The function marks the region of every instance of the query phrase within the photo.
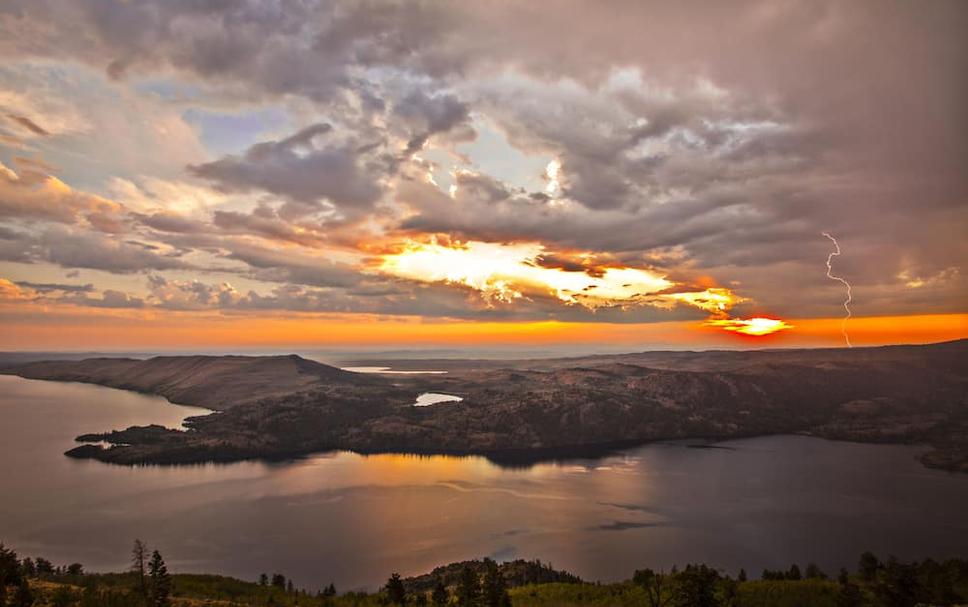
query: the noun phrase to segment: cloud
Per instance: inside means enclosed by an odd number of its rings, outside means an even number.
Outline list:
[[[261,190],[318,208],[321,203],[329,202],[341,209],[370,206],[380,197],[382,190],[381,182],[392,167],[385,158],[370,154],[367,146],[356,141],[353,137],[343,138],[337,137],[329,123],[318,123],[307,127],[282,140],[259,143],[251,147],[242,156],[227,156],[217,161],[188,167],[191,173],[198,177],[209,180],[222,190],[246,192],[255,189]]]
[[[858,314],[959,310],[968,286],[964,165],[968,156],[968,50],[965,3],[941,0],[926,8],[895,0],[769,2],[744,0],[726,6],[634,1],[605,7],[565,0],[550,11],[525,3],[418,3],[301,2],[285,6],[252,1],[110,3],[13,0],[0,10],[5,66],[0,69],[0,147],[29,151],[65,171],[19,164],[0,172],[0,258],[128,273],[226,271],[260,287],[231,306],[345,307],[474,317],[592,315],[584,304],[595,299],[570,288],[567,299],[512,285],[514,307],[487,307],[467,280],[428,282],[417,277],[377,275],[360,257],[416,242],[474,241],[498,247],[537,244],[544,248],[528,262],[529,272],[604,280],[610,268],[660,268],[669,281],[690,287],[658,294],[680,304],[669,311],[599,307],[594,319],[662,319],[717,302],[675,300],[718,285],[746,301],[734,303],[744,319],[837,314],[839,302],[823,279],[824,229],[846,243],[842,269],[856,288]],[[254,111],[269,106],[285,114],[287,131],[230,154],[203,150],[185,111]],[[556,169],[521,180],[522,169],[475,135],[471,125],[488,124],[516,155]],[[498,294],[499,262],[484,281]],[[575,251],[594,254],[591,267]],[[889,37],[893,45],[868,44]]]
[[[81,285],[53,283],[38,283],[27,281],[16,281],[18,286],[26,288],[42,293],[58,292],[69,293],[92,293],[95,289],[91,283]]]
[[[28,117],[12,114],[8,114],[7,117],[16,124],[35,135],[46,136],[51,134]]]
[[[117,215],[121,209],[120,205],[108,199],[75,190],[58,178],[38,171],[32,164],[22,162],[18,172],[0,163],[0,218],[42,219],[67,224],[86,222],[96,229],[113,232],[118,230]]]
[[[159,253],[153,247],[122,240],[116,236],[78,231],[60,227],[52,227],[35,238],[27,238],[24,243],[32,251],[32,260],[50,262],[66,268],[89,268],[122,274],[140,272],[148,270],[186,269],[191,268],[190,264],[181,259],[176,251]]]

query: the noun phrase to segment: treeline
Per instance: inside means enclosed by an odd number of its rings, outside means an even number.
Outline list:
[[[843,569],[831,576],[814,564],[762,571],[758,579],[750,579],[742,569],[736,577],[699,563],[663,572],[646,569],[636,571],[630,580],[617,583],[589,583],[536,561],[515,561],[499,564],[489,559],[451,564],[411,579],[393,573],[378,593],[338,592],[332,582],[313,594],[297,587],[281,573],[262,574],[257,581],[247,582],[222,576],[193,574],[170,575],[161,553],[136,540],[132,552],[130,570],[122,573],[87,573],[79,562],[58,566],[43,558],[22,558],[0,543],[0,607],[186,607],[199,605],[305,607],[717,607],[906,607],[968,604],[968,560],[958,559],[903,562],[892,557],[882,560],[870,552],[862,554],[854,572]]]

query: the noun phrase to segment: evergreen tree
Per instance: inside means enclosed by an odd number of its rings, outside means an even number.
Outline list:
[[[268,584],[268,577],[266,573],[261,573],[259,577],[259,581],[258,582],[260,586],[267,586]]]
[[[271,586],[283,589],[286,585],[286,579],[284,575],[277,573],[272,575]]]
[[[323,597],[334,597],[337,595],[337,591],[335,585],[331,583],[323,589]]]
[[[81,563],[71,563],[66,569],[66,574],[76,576],[83,575],[83,567]]]
[[[858,571],[863,579],[868,582],[873,581],[876,576],[877,572],[880,567],[880,564],[876,556],[872,553],[868,551],[861,555],[858,567]]]
[[[820,569],[815,563],[809,563],[806,568],[805,573],[805,579],[824,579],[827,577]]]
[[[838,577],[838,582],[842,585],[849,583],[849,574],[846,568],[841,568]]]
[[[6,605],[6,601],[7,587],[14,587],[19,586],[22,578],[21,573],[21,564],[15,551],[6,548],[0,543],[0,606]]]
[[[36,568],[38,576],[45,576],[54,574],[54,569],[50,561],[39,556],[36,560]]]
[[[881,568],[882,578],[877,585],[876,592],[881,604],[887,607],[912,607],[918,603],[918,597],[920,593],[920,586],[918,581],[916,565],[901,563],[892,556]]]
[[[786,577],[789,580],[797,581],[802,579],[800,568],[797,564],[793,564],[789,570]]]
[[[663,588],[665,584],[665,576],[662,574],[656,574],[652,569],[636,570],[633,575],[633,583],[643,588],[646,594],[649,606],[652,607],[662,607],[664,603]]]
[[[728,577],[721,580],[721,592],[722,600],[720,604],[724,607],[736,607],[739,603],[738,582]]]
[[[14,594],[12,603],[13,607],[30,607],[34,604],[34,599],[27,580],[25,577],[21,577],[20,581]]]
[[[738,575],[738,578],[737,578],[739,582],[746,582],[747,580],[747,574],[744,568],[741,568]]]
[[[458,603],[461,607],[473,607],[477,605],[480,595],[480,580],[474,570],[469,566],[465,565],[461,572],[456,591]]]
[[[716,585],[719,580],[719,573],[705,565],[687,565],[684,570],[676,575],[673,593],[673,604],[677,607],[716,607],[718,603],[715,594]]]
[[[135,539],[132,551],[132,560],[131,569],[137,577],[139,590],[142,596],[145,605],[150,605],[150,600],[147,575],[148,548],[147,545],[139,539]],[[40,569],[42,559],[38,559],[38,569]]]
[[[37,573],[36,566],[33,560],[29,558],[24,558],[21,564],[21,570],[23,575],[27,577],[36,577]]]
[[[435,607],[442,607],[446,606],[449,600],[449,594],[446,588],[441,581],[438,581],[431,594],[431,601]]]
[[[493,560],[485,559],[485,572],[482,584],[483,604],[487,607],[510,607],[510,599],[505,580],[497,564]]]
[[[400,605],[404,605],[406,601],[406,591],[401,578],[399,574],[393,573],[389,579],[385,587],[389,601],[393,604]]]
[[[150,605],[153,607],[168,607],[170,604],[169,597],[171,590],[172,581],[164,561],[158,550],[155,550],[152,554],[150,562],[148,564],[148,575],[150,579]]]

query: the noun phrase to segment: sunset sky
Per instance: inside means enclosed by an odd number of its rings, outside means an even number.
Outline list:
[[[968,2],[953,1],[521,2],[421,2],[6,0],[0,8],[0,349],[130,349],[509,346],[714,347],[844,346],[845,279],[851,286],[849,337],[853,345],[925,342],[968,337]]]

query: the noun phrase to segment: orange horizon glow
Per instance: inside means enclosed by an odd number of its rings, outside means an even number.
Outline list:
[[[314,314],[256,315],[180,312],[157,310],[105,310],[66,306],[35,308],[0,305],[0,350],[73,350],[152,349],[364,347],[427,347],[469,346],[548,347],[569,345],[629,347],[630,351],[661,347],[702,349],[711,348],[842,347],[841,317],[782,320],[792,328],[763,335],[751,335],[711,326],[705,320],[644,323],[569,322],[551,321],[489,322],[355,314]],[[903,316],[853,317],[850,328],[851,340],[857,346],[939,342],[968,337],[968,314],[907,315]]]

